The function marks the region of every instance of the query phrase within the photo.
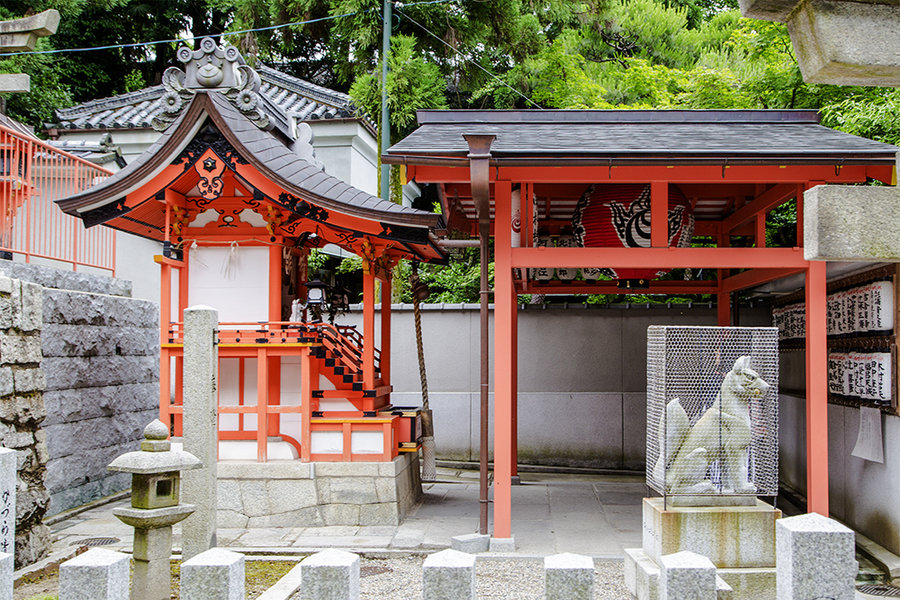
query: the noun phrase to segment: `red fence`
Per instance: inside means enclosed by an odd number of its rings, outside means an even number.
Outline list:
[[[27,263],[39,258],[44,262],[58,262],[77,270],[81,267],[90,267],[115,273],[115,231],[101,226],[85,229],[80,219],[64,214],[53,201],[81,191],[108,177],[111,172],[73,155],[55,148],[39,140],[0,126],[0,251],[23,256]]]

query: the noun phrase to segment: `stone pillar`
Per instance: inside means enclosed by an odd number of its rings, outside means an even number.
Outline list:
[[[14,555],[0,552],[0,600],[13,600],[14,578]]]
[[[300,563],[301,571],[301,581],[300,600],[358,600],[360,593],[360,564],[359,557],[355,554],[340,550],[330,549],[309,556]]]
[[[169,561],[171,557],[172,547],[172,526],[165,526],[151,529],[145,528],[135,528],[133,546],[134,567],[132,600],[165,600],[171,586],[171,573]],[[153,596],[147,598],[148,593]]]
[[[196,512],[184,521],[182,528],[182,553],[185,560],[216,546],[217,483],[216,478],[217,444],[217,377],[218,357],[217,344],[218,310],[205,306],[196,306],[184,310],[184,342],[183,449],[200,459],[203,467],[184,473],[182,484],[182,501],[196,506]]]
[[[545,600],[589,600],[593,599],[594,575],[594,564],[591,557],[569,553],[563,553],[544,558],[545,585]]]
[[[816,598],[827,598],[835,600],[853,600],[855,596],[855,579],[859,566],[855,558],[855,532],[835,521],[815,513],[793,517],[781,519],[776,522],[776,600],[812,600]]]
[[[129,565],[130,559],[128,555],[101,548],[92,548],[86,552],[62,564],[59,571],[59,600],[125,600],[129,595]]]
[[[673,554],[666,555],[661,558],[660,581],[659,585],[660,595],[660,600],[717,600],[716,567],[709,558],[689,551],[683,551]]]
[[[476,556],[451,549],[447,549],[428,556],[424,562],[423,569],[423,600],[475,600],[475,572]]]
[[[15,554],[16,489],[17,477],[17,452],[8,448],[0,448],[0,552]]]
[[[198,554],[181,565],[181,600],[245,600],[245,560],[242,554],[218,548],[214,548]]]

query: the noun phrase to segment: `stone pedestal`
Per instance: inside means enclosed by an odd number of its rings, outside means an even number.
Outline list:
[[[754,506],[708,507],[666,507],[662,498],[645,498],[643,502],[643,549],[658,565],[662,556],[683,551],[691,551],[709,558],[717,568],[775,567],[775,521],[782,516],[780,511],[757,499]]]
[[[754,506],[706,507],[666,507],[662,498],[645,498],[643,504],[643,548],[625,550],[625,583],[632,597],[642,600],[658,600],[660,596],[660,569],[662,557],[685,551],[689,551],[709,558],[716,568],[718,576],[733,589],[731,597],[735,600],[775,600],[775,524],[782,512],[761,501],[757,501]]]

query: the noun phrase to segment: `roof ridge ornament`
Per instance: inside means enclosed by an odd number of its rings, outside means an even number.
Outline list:
[[[226,44],[219,47],[211,37],[202,39],[196,51],[184,45],[177,52],[177,59],[186,65],[184,71],[176,67],[170,67],[163,73],[162,82],[165,92],[161,100],[161,110],[153,117],[152,126],[158,131],[164,131],[176,120],[199,89],[222,93],[237,109],[260,129],[269,130],[273,125],[267,114],[261,108],[263,103],[259,93],[261,81],[256,71],[245,63],[237,48]]]

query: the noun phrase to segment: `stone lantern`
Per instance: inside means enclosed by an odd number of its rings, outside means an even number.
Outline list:
[[[132,507],[114,509],[114,515],[125,523],[135,528],[134,541],[134,569],[131,600],[169,600],[171,583],[170,559],[172,548],[172,526],[192,514],[196,508],[192,505],[179,504],[180,471],[202,467],[201,462],[190,453],[171,450],[167,427],[158,419],[146,426],[140,451],[130,452],[120,456],[107,466],[109,470],[132,473]]]

